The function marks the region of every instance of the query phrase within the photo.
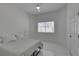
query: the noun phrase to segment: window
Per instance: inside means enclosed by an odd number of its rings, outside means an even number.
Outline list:
[[[50,21],[52,22],[39,22],[38,25],[38,32],[48,32],[53,33],[54,31],[54,21]]]

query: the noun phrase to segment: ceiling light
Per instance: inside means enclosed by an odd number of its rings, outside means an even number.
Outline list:
[[[41,4],[37,3],[36,8],[39,13],[40,11],[40,5]]]

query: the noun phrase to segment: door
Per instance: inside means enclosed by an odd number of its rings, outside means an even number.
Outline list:
[[[76,10],[78,10],[75,17],[76,21],[75,31],[76,29],[75,33],[76,45],[77,50],[76,48],[77,52],[78,57],[79,55],[79,8]]]
[[[79,55],[79,16],[78,11],[79,13],[79,6],[78,8],[79,4],[69,4],[67,10],[67,46],[69,50],[69,51],[72,55],[77,56]]]

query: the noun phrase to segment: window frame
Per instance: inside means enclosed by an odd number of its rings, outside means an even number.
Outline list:
[[[55,33],[55,22],[53,21],[48,21],[46,22],[38,22],[37,25],[37,32],[40,33],[51,33]],[[52,27],[53,26],[53,30],[52,31],[48,31],[48,32],[46,30],[47,29],[47,25],[46,27],[47,23],[49,25],[48,23],[52,24],[51,22],[53,22],[53,24],[52,26],[48,26],[48,27]],[[42,29],[39,29],[39,26],[41,25],[38,25],[42,23],[45,24],[45,28],[44,26],[45,30],[46,31],[40,31]],[[43,25],[42,24],[42,26],[43,26]]]

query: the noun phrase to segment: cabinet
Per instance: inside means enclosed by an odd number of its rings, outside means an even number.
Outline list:
[[[72,55],[77,56],[79,56],[79,3],[69,3],[71,4],[67,4],[67,46]]]

